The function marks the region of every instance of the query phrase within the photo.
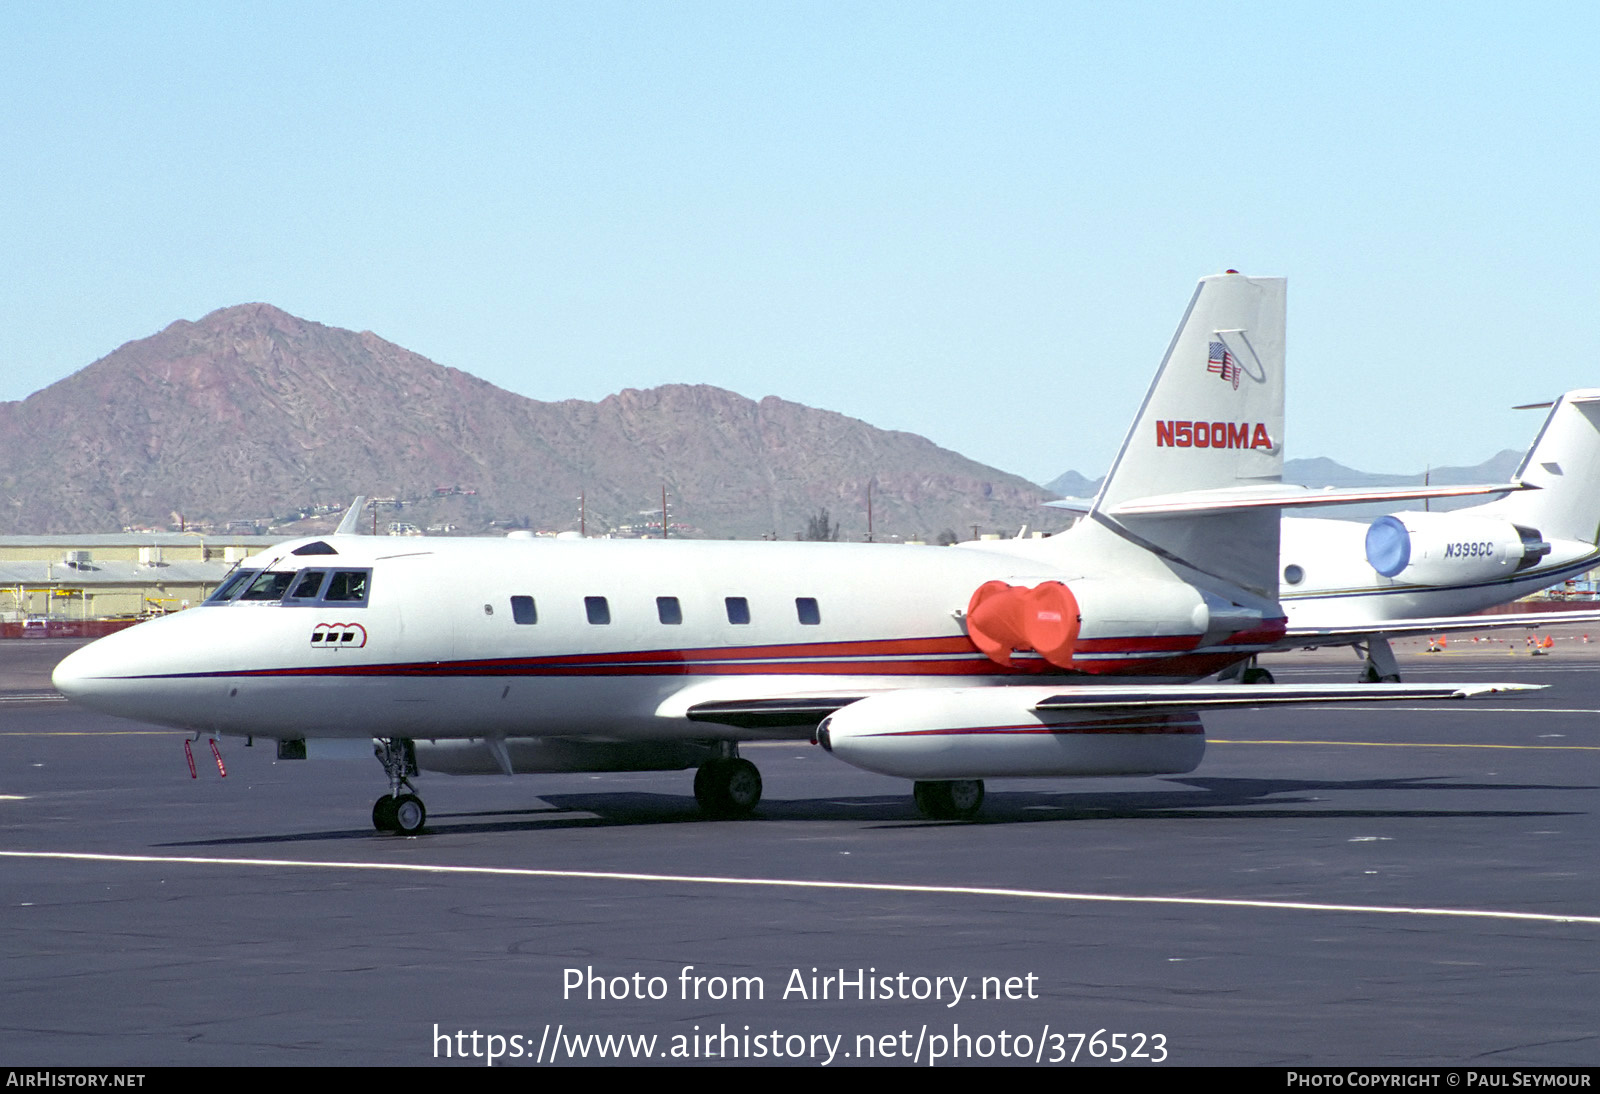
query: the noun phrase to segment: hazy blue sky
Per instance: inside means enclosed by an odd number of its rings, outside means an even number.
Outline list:
[[[1529,440],[1539,420],[1506,408],[1600,381],[1596,355],[1600,15],[1593,4],[1182,4],[594,3],[557,4],[7,4],[0,7],[0,399],[18,399],[173,321],[249,300],[383,337],[534,399],[600,398],[619,389],[688,381],[784,397],[908,431],[1033,479],[1105,470],[1198,276],[1228,268],[1290,277],[1289,456],[1325,455],[1374,471],[1476,461]]]

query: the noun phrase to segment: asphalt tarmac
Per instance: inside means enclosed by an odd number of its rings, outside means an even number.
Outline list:
[[[1535,660],[1521,643],[1453,641],[1440,655],[1397,646],[1408,680],[1516,680],[1552,685],[1523,699],[1207,714],[1208,756],[1189,777],[993,782],[977,823],[919,820],[904,781],[857,772],[808,744],[746,748],[763,773],[766,799],[751,820],[701,820],[687,773],[419,779],[430,827],[416,839],[374,833],[368,810],[385,785],[377,761],[276,761],[273,749],[222,740],[223,779],[204,739],[193,746],[198,778],[190,778],[181,735],[81,711],[49,696],[48,669],[77,642],[0,642],[0,1055],[8,1065],[420,1065],[525,1066],[554,1062],[961,1063],[1336,1065],[1592,1065],[1600,1061],[1600,731],[1600,646],[1558,629],[1556,649]],[[1348,650],[1275,658],[1279,680],[1349,680],[1357,665]]]

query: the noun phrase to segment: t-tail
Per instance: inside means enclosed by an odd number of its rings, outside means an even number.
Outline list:
[[[1253,278],[1230,272],[1201,280],[1135,420],[1086,519],[1125,543],[1156,555],[1186,580],[1214,579],[1274,601],[1277,595],[1280,510],[1251,502],[1253,495],[1280,489],[1283,453],[1286,281],[1280,278]]]
[[[1478,514],[1506,519],[1519,527],[1536,530],[1544,540],[1553,544],[1563,540],[1594,545],[1600,542],[1600,388],[1570,391],[1554,401],[1544,424],[1513,479],[1538,488],[1525,490],[1473,510]]]

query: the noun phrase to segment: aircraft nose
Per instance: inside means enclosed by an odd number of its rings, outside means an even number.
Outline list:
[[[72,701],[99,713],[177,728],[191,728],[197,723],[213,725],[216,712],[209,705],[212,693],[194,684],[193,677],[205,675],[217,666],[219,646],[212,621],[191,611],[147,621],[101,638],[66,656],[54,669],[51,680],[58,691]]]
[[[58,663],[52,674],[52,684],[58,692],[70,699],[78,701],[90,701],[97,690],[96,683],[103,683],[106,669],[104,651],[98,649],[101,641],[96,641],[73,652]]]
[[[58,664],[52,674],[52,683],[63,696],[102,712],[137,718],[130,706],[146,691],[141,677],[161,670],[163,639],[169,637],[156,626],[163,620],[153,620],[103,637],[71,653]]]

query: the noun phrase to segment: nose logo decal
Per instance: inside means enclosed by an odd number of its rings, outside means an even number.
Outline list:
[[[313,648],[359,648],[365,646],[367,639],[367,632],[362,625],[354,623],[320,623],[315,626],[311,634],[310,641]]]

